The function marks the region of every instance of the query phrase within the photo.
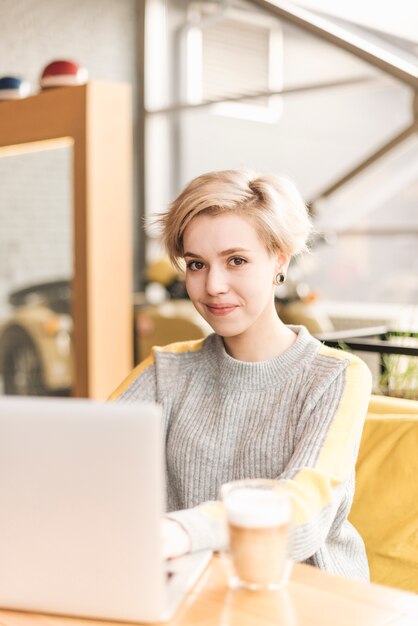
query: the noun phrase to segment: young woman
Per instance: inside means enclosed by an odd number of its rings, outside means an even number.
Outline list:
[[[291,493],[295,525],[291,558],[309,563],[339,575],[368,579],[368,568],[363,541],[347,519],[354,493],[354,467],[371,388],[370,372],[361,360],[350,354],[325,347],[302,327],[284,325],[277,315],[274,303],[275,286],[284,281],[291,256],[304,251],[311,227],[305,206],[293,183],[278,175],[255,175],[240,171],[223,171],[202,175],[186,186],[161,219],[164,243],[173,264],[186,263],[186,287],[193,305],[215,332],[205,339],[154,348],[152,354],[134,370],[111,397],[125,403],[148,399],[162,405],[165,418],[168,514],[165,523],[165,553],[167,558],[206,548],[220,549],[225,537],[221,506],[216,502],[221,484],[238,478],[278,478]]]

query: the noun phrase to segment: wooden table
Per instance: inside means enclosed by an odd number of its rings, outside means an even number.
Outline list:
[[[295,564],[290,582],[284,591],[272,592],[231,591],[227,588],[224,566],[219,557],[214,557],[195,587],[188,595],[169,626],[344,626],[418,626],[418,596],[386,587],[333,577],[310,566]],[[6,611],[0,611],[0,626],[91,626],[107,622]]]

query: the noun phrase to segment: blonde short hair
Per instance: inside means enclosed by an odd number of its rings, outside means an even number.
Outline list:
[[[267,174],[263,175],[241,170],[225,170],[201,175],[191,181],[171,204],[166,212],[157,219],[162,229],[162,239],[170,260],[177,268],[183,255],[183,234],[190,221],[198,215],[210,215],[214,216],[227,213],[232,213],[251,219],[261,239],[270,253],[275,254],[279,252],[292,256],[305,250],[311,229],[311,223],[305,203],[293,182],[282,175]]]

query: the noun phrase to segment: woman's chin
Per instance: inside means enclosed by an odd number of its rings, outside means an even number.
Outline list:
[[[207,320],[209,324],[215,333],[221,336],[226,339],[235,337],[243,334],[247,328],[245,327],[238,327],[235,323],[232,328],[230,323],[229,325],[226,321],[217,323],[212,321]]]

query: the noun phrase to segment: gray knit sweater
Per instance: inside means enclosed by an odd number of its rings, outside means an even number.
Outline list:
[[[362,539],[347,519],[354,492],[354,468],[370,394],[371,378],[369,370],[359,358],[342,351],[328,348],[312,337],[304,327],[291,327],[298,335],[294,345],[273,360],[249,363],[235,360],[227,354],[222,338],[214,334],[203,340],[173,344],[162,348],[154,348],[151,356],[138,366],[110,398],[123,402],[154,401],[162,405],[165,421],[168,512],[190,533],[193,551],[205,548],[220,549],[225,541],[225,528],[218,499],[220,486],[230,480],[259,477],[280,479],[291,493],[295,525],[291,558],[296,561],[304,561],[338,575],[368,579],[368,566]]]

